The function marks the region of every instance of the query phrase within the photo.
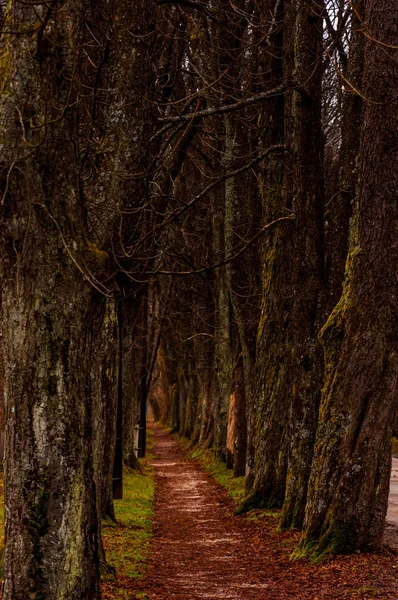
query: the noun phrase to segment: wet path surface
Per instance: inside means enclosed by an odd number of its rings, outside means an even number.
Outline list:
[[[150,600],[222,600],[272,600],[305,599],[312,600],[346,598],[355,599],[382,598],[396,600],[398,596],[397,560],[389,555],[370,555],[339,558],[316,567],[311,566],[305,561],[292,563],[288,558],[298,539],[298,533],[276,533],[277,519],[273,516],[255,521],[233,515],[234,505],[224,491],[194,462],[186,459],[177,441],[158,428],[154,428],[155,449],[156,493],[153,551],[145,592]]]

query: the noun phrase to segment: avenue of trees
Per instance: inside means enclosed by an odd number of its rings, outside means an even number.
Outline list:
[[[122,429],[124,464],[135,468],[134,426],[148,401],[156,418],[214,453],[247,482],[241,512],[262,506],[281,508],[280,528],[303,531],[295,557],[380,550],[382,543],[389,488],[392,432],[397,410],[398,358],[398,6],[395,0],[67,0],[33,1],[11,0],[2,6],[0,73],[1,96],[0,257],[2,327],[0,368],[5,400],[5,519],[4,600],[99,600],[100,571],[107,568],[101,537],[101,519],[113,515],[112,482]]]

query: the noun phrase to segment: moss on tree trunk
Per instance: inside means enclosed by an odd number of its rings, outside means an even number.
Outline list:
[[[398,378],[397,366],[398,296],[397,274],[398,253],[396,244],[398,211],[396,202],[398,145],[396,134],[398,79],[397,50],[391,50],[391,57],[373,40],[378,39],[381,44],[396,44],[398,32],[398,8],[393,0],[366,0],[365,5],[365,22],[372,34],[365,43],[364,80],[363,91],[366,98],[358,172],[358,184],[350,232],[350,249],[346,265],[346,277],[342,295],[321,333],[325,354],[326,370],[313,465],[311,474],[303,537],[296,555],[307,554],[316,559],[328,553],[347,553],[359,550],[378,550],[381,546],[387,505],[391,464],[391,429],[396,405]]]

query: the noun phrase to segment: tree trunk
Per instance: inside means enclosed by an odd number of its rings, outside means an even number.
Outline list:
[[[255,387],[253,409],[255,421],[254,442],[254,474],[247,483],[247,496],[240,510],[246,510],[256,506],[281,507],[284,499],[287,462],[287,433],[289,408],[291,397],[291,351],[288,341],[288,328],[293,299],[291,292],[291,258],[294,252],[291,224],[283,224],[268,232],[262,244],[262,302],[256,342]],[[284,193],[283,185],[285,173],[290,173],[290,156],[281,152],[269,155],[261,174],[261,196],[263,204],[263,225],[284,215],[285,209],[291,210],[291,189]],[[273,87],[280,84],[284,78],[291,75],[293,64],[282,57],[289,57],[293,39],[290,33],[291,16],[286,2],[279,5],[277,14],[278,26],[269,38],[273,49],[272,53],[264,52],[264,70],[267,86]],[[292,118],[290,106],[286,104],[286,97],[281,96],[269,101],[262,111],[261,122],[266,133],[259,142],[265,149],[275,144],[283,144],[290,132],[287,128]],[[277,4],[273,2],[266,8],[273,13]],[[279,23],[284,22],[283,31]]]
[[[1,107],[1,117],[6,126],[3,153],[8,172],[2,219],[3,330],[5,347],[6,391],[6,434],[5,489],[6,539],[3,598],[17,600],[29,598],[59,600],[69,598],[89,600],[100,598],[98,541],[99,533],[94,480],[91,387],[92,356],[101,337],[104,297],[97,289],[105,290],[99,280],[108,256],[86,239],[85,218],[81,197],[78,146],[78,101],[80,55],[85,5],[73,0],[56,12],[46,6],[10,4],[7,20],[9,28],[22,34],[8,38],[7,71],[3,74],[7,95]],[[38,17],[44,25],[37,29]]]
[[[116,306],[112,299],[103,304],[102,328],[100,337],[92,357],[91,382],[93,408],[92,415],[94,466],[99,520],[107,515],[114,518],[112,477],[115,452],[117,407],[118,397],[118,363],[119,359],[118,344],[118,327]]]
[[[147,375],[146,366],[147,339],[146,318],[147,304],[148,300],[146,291],[141,289],[137,293],[120,300],[120,312],[122,320],[122,345],[122,385],[121,389],[122,399],[122,423],[123,457],[125,464],[131,468],[139,468],[136,452],[138,447],[137,443],[142,441],[142,433],[139,441],[135,427],[139,427],[140,415],[140,406],[142,395],[146,391],[145,380]]]
[[[4,387],[4,348],[3,344],[2,329],[0,325],[0,469],[3,469],[4,451],[4,439],[5,417],[5,410]],[[0,287],[0,316],[1,314],[1,285]],[[0,322],[1,324],[1,317]]]
[[[93,309],[100,300],[65,256],[63,261],[58,252],[59,236],[53,224],[39,217],[32,220],[29,249],[31,268],[21,263],[19,272],[24,284],[12,277],[6,281],[3,312],[6,346],[6,380],[7,408],[5,477],[6,547],[4,574],[4,598],[20,599],[29,597],[58,599],[72,597],[82,599],[99,598],[98,547],[98,528],[91,439],[92,435],[90,382],[91,356],[100,338],[101,321]],[[44,244],[53,256],[39,257]],[[51,273],[59,273],[61,280],[54,279]],[[65,308],[60,311],[60,302]]]
[[[247,436],[246,399],[243,357],[240,356],[234,370],[234,384],[235,404],[234,408],[235,418],[235,427],[233,461],[234,477],[245,476],[246,468]]]
[[[288,453],[288,462],[285,499],[281,519],[281,528],[295,527],[300,529],[303,522],[317,423],[323,365],[321,348],[318,339],[321,310],[324,295],[323,276],[323,140],[321,121],[321,100],[323,65],[323,18],[322,1],[315,4],[297,0],[294,38],[295,56],[295,76],[306,91],[306,97],[294,92],[292,109],[293,119],[293,212],[295,216],[294,247],[291,259],[292,269],[291,291],[293,298],[292,308],[289,320],[289,351],[291,355],[291,403],[289,408]]]
[[[391,462],[391,431],[397,396],[397,337],[398,325],[397,302],[397,229],[398,207],[396,203],[398,146],[396,133],[397,117],[398,71],[397,65],[398,9],[394,0],[367,0],[365,4],[365,22],[369,35],[365,43],[364,78],[363,94],[366,99],[360,153],[357,193],[350,233],[350,248],[346,266],[346,277],[342,296],[320,334],[325,352],[326,372],[314,458],[310,482],[304,533],[298,553],[305,552],[316,558],[330,552],[345,553],[360,550],[376,550],[381,547],[388,497]]]
[[[214,290],[215,312],[214,355],[215,364],[214,373],[214,442],[217,455],[224,460],[226,459],[227,430],[229,409],[229,402],[232,385],[232,364],[230,331],[231,323],[228,276],[227,267],[222,267],[216,270]],[[223,259],[225,255],[225,207],[221,203],[223,198],[217,190],[214,195],[213,218],[214,244],[218,260]]]
[[[338,187],[334,192],[325,215],[327,223],[327,240],[329,248],[327,255],[326,273],[327,279],[327,300],[325,304],[325,321],[341,296],[349,241],[349,222],[351,217],[357,179],[356,162],[359,151],[360,135],[363,113],[363,102],[361,96],[353,92],[350,86],[346,85],[342,114],[341,132],[342,140],[338,160],[339,164]],[[361,28],[361,22],[364,12],[364,0],[356,0],[353,4],[349,58],[347,77],[351,85],[356,89],[362,89],[364,50],[365,37]]]

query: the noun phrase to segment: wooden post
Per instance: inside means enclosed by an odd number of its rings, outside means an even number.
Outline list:
[[[145,365],[144,363],[142,370],[140,393],[139,431],[138,436],[138,450],[137,455],[139,459],[145,457],[146,451],[146,412],[147,390],[146,379],[147,377]]]
[[[114,499],[123,499],[123,457],[122,434],[122,430],[123,390],[123,332],[122,309],[121,301],[118,302],[118,319],[119,341],[119,358],[118,381],[118,398],[117,409],[116,432],[115,453],[112,482],[113,494]]]

